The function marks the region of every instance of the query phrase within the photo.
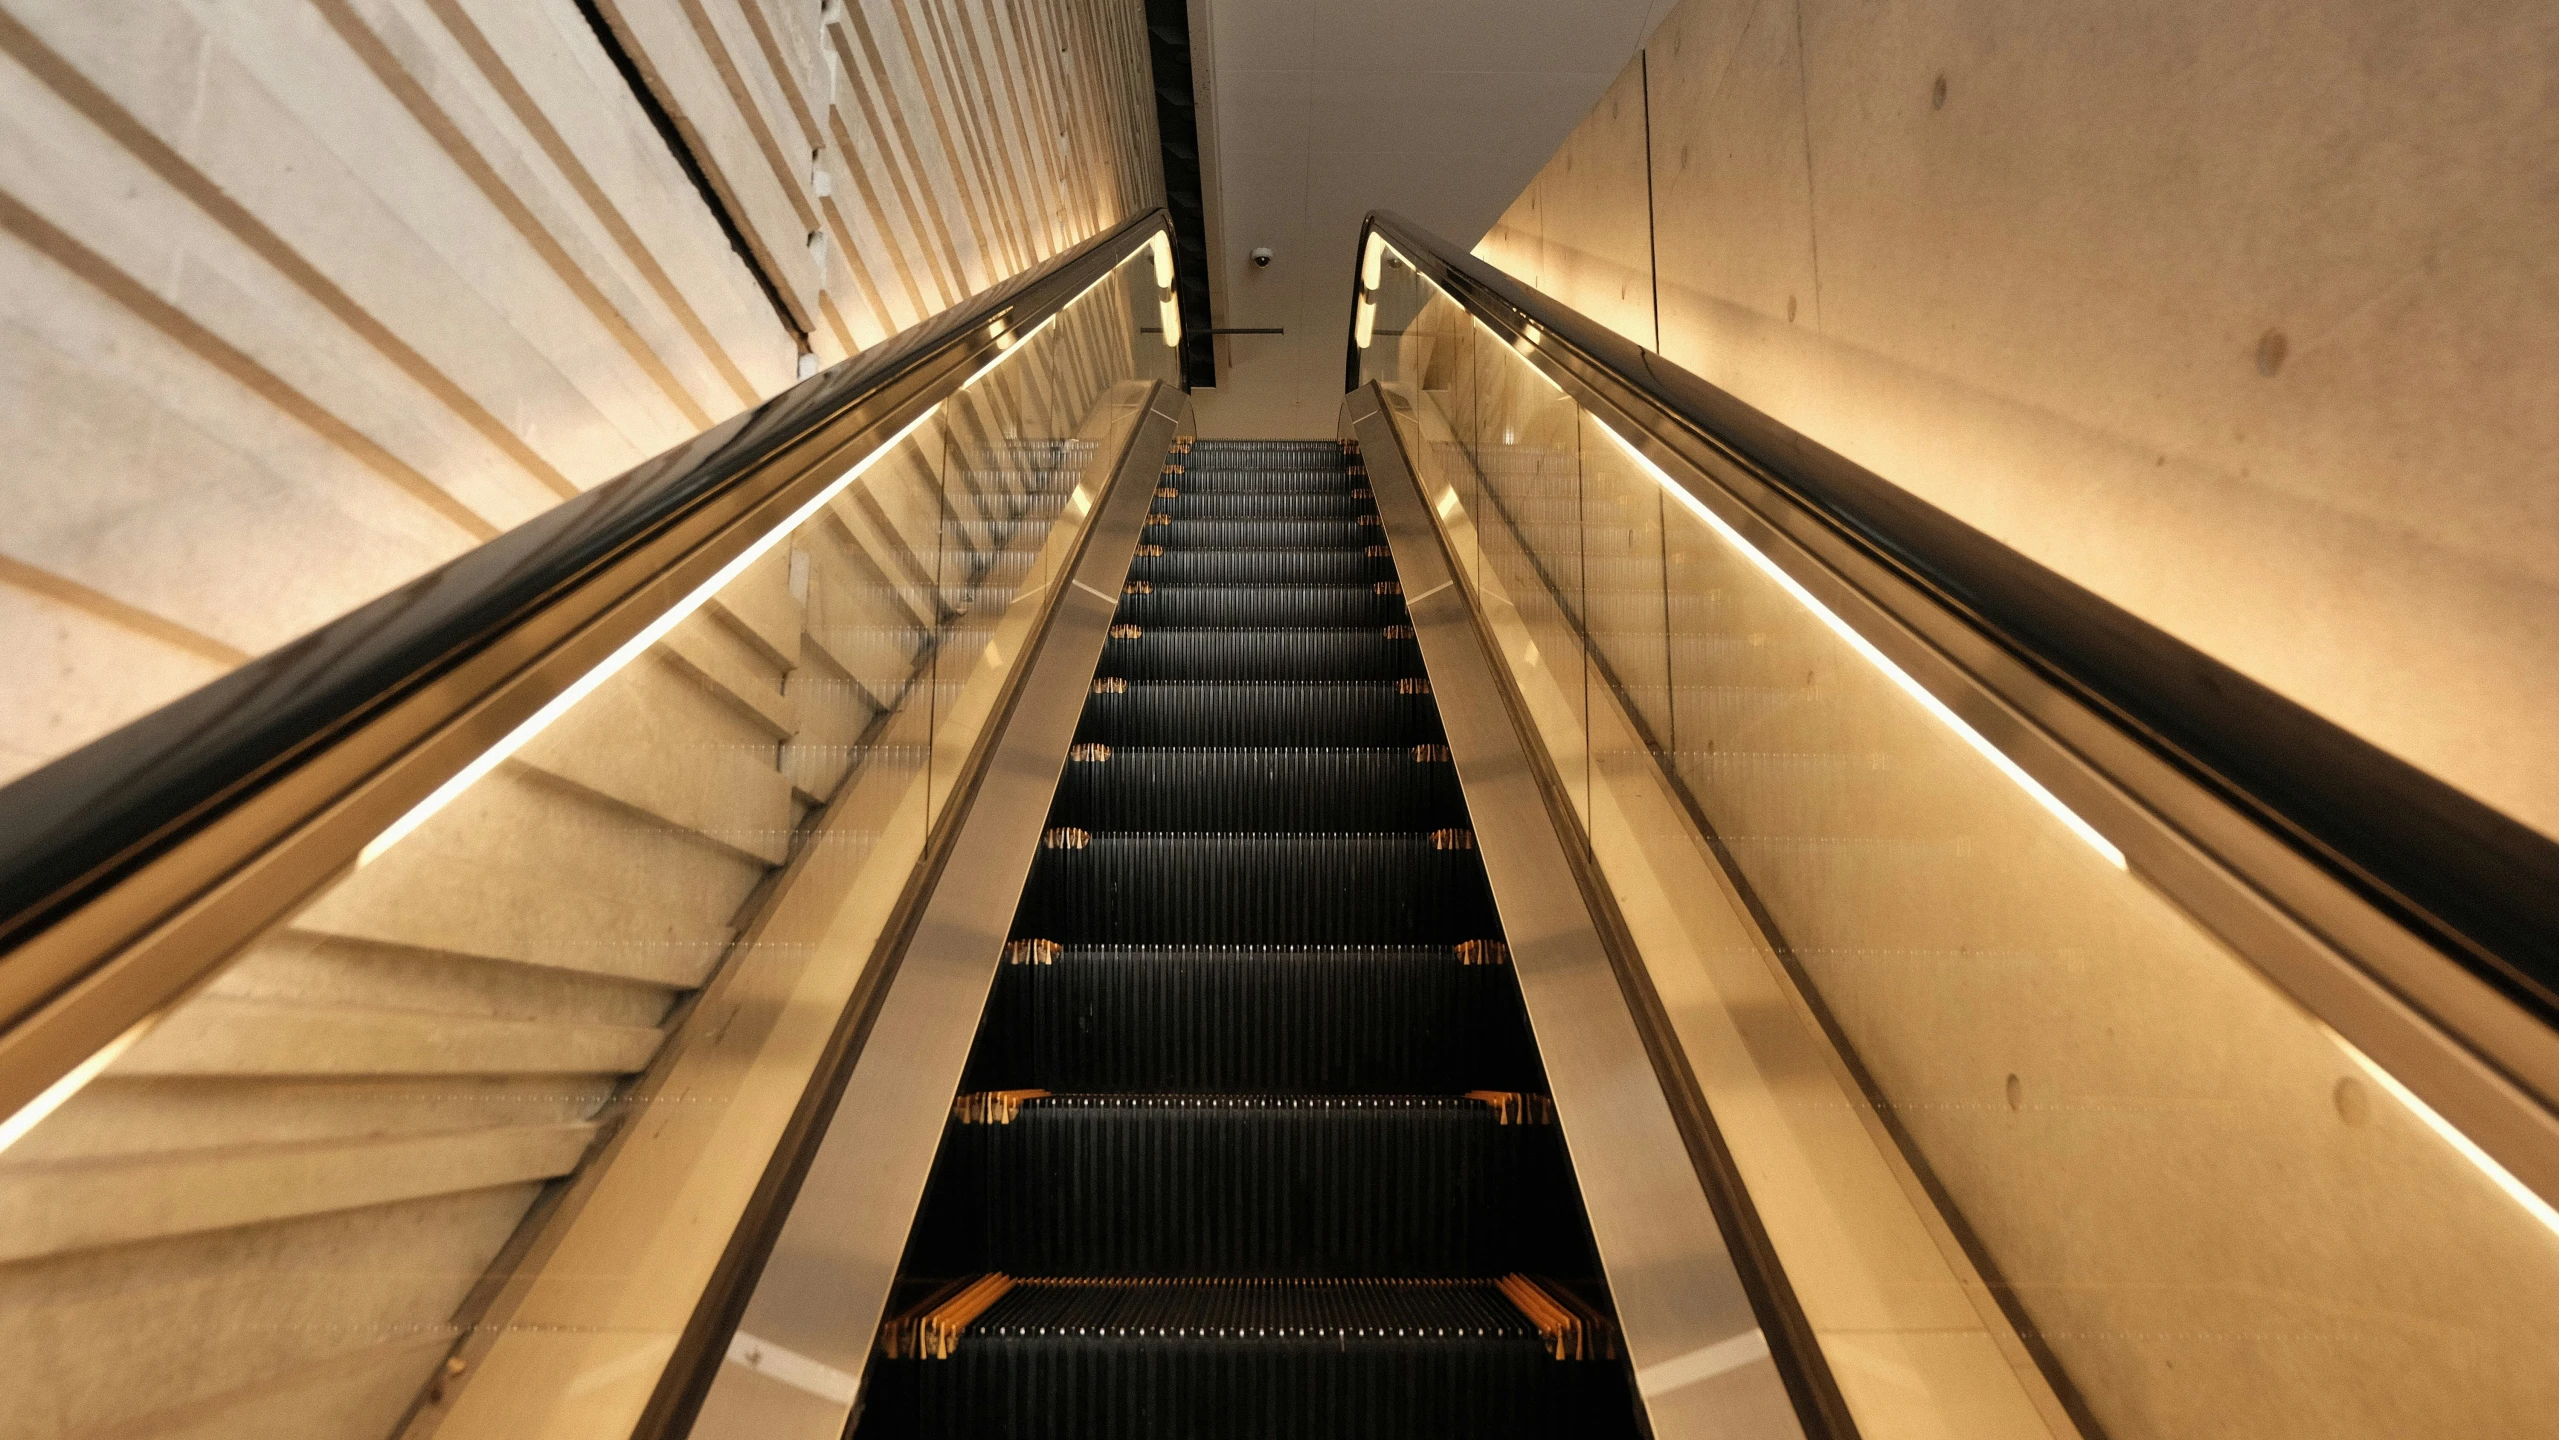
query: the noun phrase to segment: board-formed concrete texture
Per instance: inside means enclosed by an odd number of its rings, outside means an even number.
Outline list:
[[[164,1015],[92,1082],[0,1156],[0,1438],[82,1435],[371,1436],[436,1434],[471,1391],[427,1382],[439,1372],[516,1387],[455,1432],[566,1435],[541,1379],[561,1337],[632,1336],[640,1357],[575,1390],[577,1419],[625,1435],[755,1184],[870,949],[833,954],[767,934],[772,897],[794,888],[854,896],[875,925],[887,914],[921,847],[933,755],[946,801],[963,706],[1001,679],[985,658],[1046,594],[1048,551],[1078,534],[1068,496],[1124,408],[1130,367],[1169,353],[1136,330],[1141,259],[1051,322],[673,629],[397,844],[337,882]],[[647,1222],[591,1237],[617,1205]]]
[[[0,500],[0,781],[16,777],[783,389],[807,356],[832,364],[1161,201],[1139,0],[846,0],[597,0],[593,24],[575,0],[8,1],[0,7],[0,420],[11,440]]]
[[[2559,834],[2559,750],[2544,719],[2559,702],[2559,405],[2559,251],[2559,116],[2545,96],[2559,13],[2525,0],[2451,9],[2403,0],[2352,5],[2167,3],[2108,11],[1929,0],[1687,0],[1652,33],[1634,81],[1645,123],[1628,123],[1622,79],[1486,237],[1477,253],[2096,592],[2541,831]],[[1625,294],[1647,257],[1658,274],[1658,324]]]

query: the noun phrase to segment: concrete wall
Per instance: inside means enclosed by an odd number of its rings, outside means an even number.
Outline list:
[[[1136,322],[1155,313],[1151,266],[1141,257],[1056,318],[667,634],[405,838],[257,939],[0,1157],[0,1440],[324,1437],[618,1437],[630,1435],[807,1086],[952,782],[1085,515],[1070,492],[1106,483],[1129,412],[1172,359]],[[790,930],[789,897],[849,924],[818,945]]]
[[[2558,10],[2517,0],[2450,8],[2400,0],[2353,4],[1965,5],[1939,0],[1686,0],[1482,242],[1478,253],[2064,574],[2545,833],[2559,834],[2559,549],[2559,248]]]
[[[11,442],[0,472],[0,781],[27,771],[788,386],[803,352],[833,363],[1159,200],[1160,184],[1139,4],[1115,0],[598,0],[596,8],[736,226],[745,259],[573,0],[0,0],[0,422]]]

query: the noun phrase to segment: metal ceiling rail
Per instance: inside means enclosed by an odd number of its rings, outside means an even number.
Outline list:
[[[2121,859],[2377,1064],[2543,1201],[2559,1201],[2559,845],[2176,639],[1667,361],[1391,212],[1374,211],[1359,237],[1346,389],[1363,380],[1361,337],[1397,343],[1374,328],[1379,259],[1392,255],[1439,289],[1614,431],[1692,503],[1728,525],[2083,820]]]
[[[353,865],[525,725],[778,534],[855,464],[894,443],[943,400],[1171,225],[1161,208],[1131,220],[734,418],[212,683],[0,790],[0,1120],[112,1057],[117,1040],[214,972],[234,951]]]

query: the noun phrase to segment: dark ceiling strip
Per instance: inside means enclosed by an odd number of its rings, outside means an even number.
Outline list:
[[[781,325],[803,352],[810,349],[808,335],[791,316],[776,282],[756,256],[739,225],[682,134],[672,114],[650,88],[636,62],[594,0],[574,0],[577,7],[635,99],[721,229],[741,263],[763,291]]]
[[[1182,335],[1182,388],[1214,387],[1216,382],[1204,202],[1187,0],[1147,0],[1146,9],[1166,199],[1175,235],[1175,286],[1179,299]]]

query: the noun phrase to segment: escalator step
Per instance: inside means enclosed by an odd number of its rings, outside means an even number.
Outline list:
[[[1401,593],[1382,593],[1375,585],[1293,586],[1227,584],[1223,585],[1165,585],[1122,596],[1117,619],[1147,627],[1272,628],[1293,626],[1367,628],[1406,622]]]
[[[1076,741],[1133,747],[1166,746],[1236,747],[1269,745],[1396,746],[1444,742],[1444,734],[1433,698],[1416,683],[1361,682],[1278,684],[1227,683],[1137,684],[1091,694],[1079,725]]]
[[[1037,855],[1013,934],[1071,944],[1449,944],[1497,933],[1484,876],[1468,836],[1119,834],[1084,837],[1052,835]]]
[[[1036,1088],[1062,1092],[1241,1093],[1405,1093],[1450,1088],[1537,1091],[1545,1089],[1518,993],[1498,945],[1302,948],[1071,946],[1025,942],[1013,946],[998,976],[965,1087],[974,1090]]]
[[[1348,462],[1340,448],[1292,442],[1283,444],[1271,442],[1201,442],[1179,460],[1185,468],[1233,469],[1260,471],[1302,469],[1327,471],[1338,477]]]
[[[1280,457],[1304,457],[1327,464],[1337,464],[1343,460],[1344,452],[1338,441],[1299,439],[1203,439],[1195,442],[1190,453],[1193,458],[1246,457],[1253,463],[1272,463]]]
[[[1130,579],[1155,583],[1365,585],[1395,579],[1391,558],[1362,549],[1176,550],[1149,555],[1142,548],[1129,571]]]
[[[1368,629],[1155,629],[1116,626],[1105,648],[1098,673],[1138,682],[1299,681],[1389,681],[1421,675],[1420,653],[1407,625]]]
[[[944,1144],[952,1162],[935,1198],[944,1220],[976,1245],[952,1270],[998,1270],[1014,1276],[1487,1276],[1522,1270],[1587,1276],[1593,1265],[1576,1240],[1558,1131],[1552,1123],[1508,1123],[1497,1104],[1458,1096],[1141,1096],[1039,1095],[1012,1101],[999,1119],[953,1120]]]
[[[1304,465],[1270,469],[1195,463],[1188,464],[1183,472],[1163,475],[1158,483],[1188,493],[1281,493],[1344,494],[1350,484],[1341,470]]]
[[[1348,520],[1174,520],[1148,523],[1141,532],[1141,543],[1162,545],[1173,551],[1202,550],[1362,550],[1383,540],[1383,530]]]
[[[1032,1282],[1010,1284],[961,1334],[945,1359],[884,1360],[875,1366],[881,1430],[941,1440],[1263,1440],[1280,1435],[1375,1440],[1501,1440],[1620,1430],[1628,1403],[1618,1366],[1552,1358],[1553,1344],[1494,1283],[1461,1281]]]
[[[866,1385],[857,1440],[1241,1440],[1631,1435],[1639,1430],[1565,1149],[1387,544],[1357,457],[1316,442],[1201,442],[1167,459],[987,1002]],[[1017,561],[998,551],[981,560],[993,595]],[[961,527],[975,545],[1007,532]]]
[[[1372,503],[1341,490],[1268,492],[1187,488],[1175,484],[1168,486],[1178,492],[1170,497],[1159,496],[1152,509],[1180,521],[1242,520],[1354,522],[1359,515],[1375,511]]]
[[[1049,823],[1094,831],[1331,832],[1406,832],[1466,824],[1457,778],[1444,746],[1427,745],[1394,749],[1145,749],[1079,745],[1062,778]]]

